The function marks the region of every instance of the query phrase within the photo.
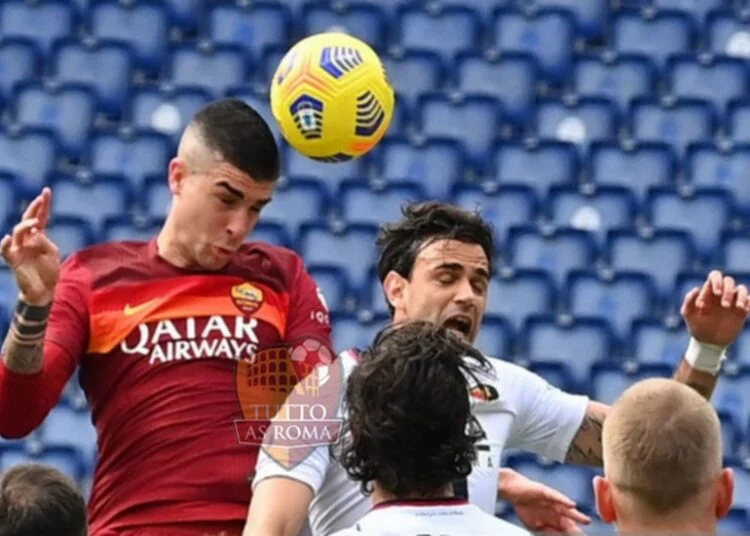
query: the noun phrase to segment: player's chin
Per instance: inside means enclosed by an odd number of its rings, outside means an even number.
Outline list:
[[[234,252],[220,248],[211,246],[201,256],[200,263],[201,267],[206,270],[213,271],[220,270],[230,262],[234,254]]]

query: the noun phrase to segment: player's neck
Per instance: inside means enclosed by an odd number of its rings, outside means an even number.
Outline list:
[[[617,523],[618,527],[618,533],[623,535],[632,534],[666,533],[681,534],[692,534],[705,536],[716,534],[717,525],[716,518],[703,520],[669,519],[662,521],[644,520],[628,520],[618,519]]]
[[[398,496],[384,489],[375,481],[373,488],[373,492],[371,496],[371,501],[373,506],[384,502],[393,501],[399,501],[420,500],[431,499],[454,498],[455,496],[452,486],[449,484],[437,492],[428,495],[420,494],[409,494],[405,496]]]
[[[168,216],[166,221],[157,238],[157,254],[168,263],[178,268],[192,268],[192,262],[186,254],[185,249],[178,239],[178,234],[171,219]]]

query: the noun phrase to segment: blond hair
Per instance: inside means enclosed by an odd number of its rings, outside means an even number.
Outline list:
[[[708,484],[720,475],[722,464],[722,451],[720,423],[716,413],[709,403],[690,387],[672,380],[653,379],[640,382],[625,391],[611,409],[603,427],[603,444],[605,475],[614,487],[630,497],[639,508],[657,515],[663,515],[679,510],[706,489]]]

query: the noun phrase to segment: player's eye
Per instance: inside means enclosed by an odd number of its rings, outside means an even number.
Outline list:
[[[219,200],[220,200],[222,204],[228,207],[233,205],[235,203],[235,199],[230,197],[223,196],[219,196]]]

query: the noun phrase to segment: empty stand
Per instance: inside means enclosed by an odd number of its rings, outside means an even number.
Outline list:
[[[14,89],[17,84],[34,78],[40,75],[42,63],[42,58],[38,48],[32,39],[25,38],[5,38],[0,43],[0,71],[2,75],[0,79],[0,102],[6,103],[11,101]]]
[[[503,242],[507,231],[513,226],[522,225],[535,220],[539,207],[539,203],[534,190],[529,186],[524,184],[506,185],[502,185],[496,190],[488,192],[480,187],[468,185],[457,187],[453,197],[453,203],[458,206],[471,211],[479,211],[485,220],[491,224],[496,234],[496,241]]]
[[[133,126],[139,129],[152,130],[169,135],[174,141],[178,140],[182,132],[197,111],[211,100],[211,94],[203,90],[195,87],[172,90],[163,90],[156,88],[146,88],[135,93],[131,101],[130,114],[130,120]]]
[[[133,194],[128,182],[121,176],[102,176],[94,178],[88,185],[67,177],[56,177],[52,182],[55,199],[52,209],[52,216],[74,216],[89,221],[94,228],[98,230],[106,218],[121,215],[129,211],[133,201]]]
[[[572,91],[579,97],[592,97],[608,99],[617,105],[621,113],[625,113],[632,101],[636,98],[647,97],[655,92],[657,85],[657,72],[654,65],[647,56],[623,54],[607,61],[599,56],[583,56],[575,61],[572,78]]]
[[[446,63],[437,52],[425,50],[406,50],[395,53],[384,55],[382,59],[392,86],[401,99],[407,99],[408,103],[414,104],[421,93],[442,89],[447,76],[447,68]]]
[[[574,104],[568,104],[555,100],[548,100],[538,104],[535,128],[535,134],[542,139],[549,140],[557,140],[574,144],[584,149],[591,143],[595,141],[612,141],[618,139],[619,116],[615,106],[609,100],[598,98],[584,98]]]
[[[418,6],[408,6],[402,9],[399,14],[399,19],[397,43],[400,47],[427,50],[435,52],[450,60],[459,52],[479,50],[481,34],[481,24],[476,12],[469,8],[456,5],[451,5],[435,12],[430,12],[423,10]]]
[[[631,116],[631,130],[636,141],[661,142],[670,144],[674,150],[681,154],[693,142],[712,141],[717,125],[717,119],[716,112],[710,104],[702,100],[688,99],[679,99],[673,104],[664,105],[654,101],[637,99],[633,104]]]
[[[688,98],[701,99],[711,103],[721,112],[731,100],[747,95],[748,87],[748,73],[747,68],[743,60],[738,58],[717,58],[707,62],[696,61],[692,55],[674,57],[669,60],[666,77],[672,94],[679,98]]]
[[[261,219],[265,222],[282,224],[296,234],[302,223],[325,221],[330,208],[330,202],[326,189],[318,181],[301,179],[295,179],[285,184],[274,193],[272,201],[262,211]]]
[[[634,11],[621,13],[614,18],[612,32],[612,48],[619,54],[641,54],[651,57],[657,64],[661,68],[669,57],[678,54],[690,52],[694,49],[695,35],[696,28],[692,19],[688,14],[676,11],[662,11],[651,17],[646,17],[639,13]]]
[[[505,358],[510,354],[513,343],[513,330],[509,323],[503,318],[489,315],[485,317],[483,324],[474,343],[475,347],[488,356],[498,358]]]
[[[374,189],[358,181],[342,183],[338,196],[342,215],[345,221],[378,225],[398,220],[402,214],[402,208],[408,204],[425,200],[425,193],[418,183],[410,182],[390,183],[382,188]]]
[[[208,33],[212,42],[221,45],[237,45],[249,51],[257,57],[273,47],[286,47],[289,43],[292,26],[291,14],[287,6],[274,2],[255,2],[250,5],[244,6],[237,4],[219,4],[212,7],[208,16]]]
[[[674,372],[673,367],[661,364],[650,364],[642,365],[634,370],[627,369],[613,363],[598,363],[592,367],[590,383],[593,397],[602,403],[611,404],[627,389],[635,383],[642,380],[656,377],[671,378]]]
[[[556,288],[552,279],[547,273],[541,270],[528,269],[530,270],[520,270],[494,277],[488,289],[486,313],[503,319],[516,331],[520,333],[525,321],[531,317],[537,315],[553,314],[556,310],[557,300]]]
[[[231,87],[243,85],[250,76],[251,72],[248,62],[248,57],[250,53],[239,46],[227,45],[218,45],[211,47],[203,47],[188,44],[177,47],[172,53],[167,75],[168,80],[175,86],[189,88],[199,88],[209,93],[214,99],[222,97]]]
[[[328,2],[319,1],[305,4],[302,9],[302,19],[303,31],[305,35],[311,35],[323,32],[338,31],[343,31],[364,41],[377,50],[381,50],[385,47],[388,33],[386,22],[386,17],[380,6],[367,3],[353,3],[332,7]]]
[[[675,367],[683,357],[689,341],[689,336],[684,326],[678,327],[668,327],[662,321],[647,319],[638,319],[633,324],[633,328],[630,337],[630,342],[632,346],[631,356],[640,363],[647,364],[661,364]]]
[[[543,141],[537,144],[528,145],[512,142],[502,142],[496,145],[491,154],[487,175],[494,178],[501,183],[527,184],[535,189],[540,198],[545,198],[551,186],[577,183],[580,166],[578,153],[573,145],[565,142]]]
[[[94,173],[102,175],[121,175],[127,178],[135,189],[140,189],[148,176],[161,176],[166,184],[167,170],[169,161],[172,156],[172,149],[171,140],[166,135],[151,131],[143,131],[128,135],[119,135],[112,133],[97,135],[91,139],[90,148],[89,165]]]
[[[730,193],[733,201],[744,213],[750,212],[750,181],[746,181],[746,171],[750,165],[750,145],[744,144],[735,146],[730,149],[719,149],[716,145],[707,143],[693,145],[687,153],[685,162],[686,172],[691,183],[699,187],[705,187],[720,188]]]
[[[636,144],[631,147],[623,147],[615,143],[597,143],[592,145],[589,155],[588,164],[588,172],[590,180],[598,185],[609,186],[616,186],[627,189],[634,193],[638,201],[644,200],[647,192],[651,187],[673,184],[677,163],[674,151],[671,146],[665,143],[653,142],[644,142]]]
[[[31,40],[45,53],[49,52],[55,40],[69,36],[73,32],[75,21],[75,13],[68,2],[61,0],[45,0],[40,2],[30,3],[23,0],[10,0],[0,4],[0,35],[4,38],[26,38]]]

